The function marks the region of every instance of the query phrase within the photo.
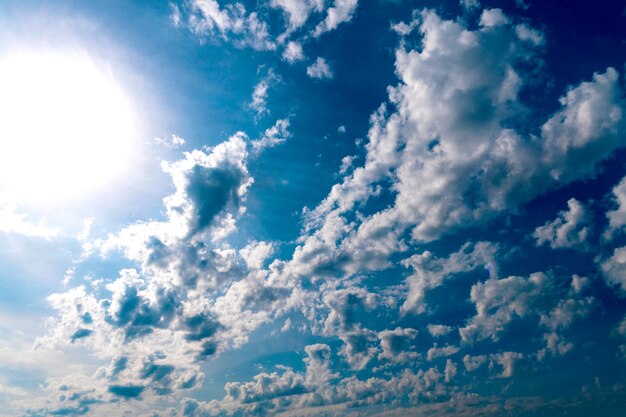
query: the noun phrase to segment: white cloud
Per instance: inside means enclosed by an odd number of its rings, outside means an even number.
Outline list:
[[[538,319],[538,323],[551,333],[557,330],[568,329],[575,320],[585,318],[592,312],[596,305],[596,300],[592,297],[585,297],[581,292],[580,277],[574,276],[567,290],[562,289],[554,282],[555,278],[540,272],[531,274],[527,279],[522,277],[514,276],[502,279],[490,279],[484,282],[473,285],[470,294],[471,301],[475,304],[476,315],[470,319],[465,327],[460,328],[459,332],[463,342],[468,344],[487,339],[498,341],[501,334],[505,332],[509,324],[516,318],[534,317]]]
[[[611,68],[593,75],[593,80],[571,87],[560,100],[561,108],[536,127],[541,134],[533,136],[511,129],[511,123],[525,106],[518,94],[528,82],[537,82],[527,68],[537,61],[539,50],[535,43],[521,38],[513,21],[469,31],[460,21],[444,21],[433,11],[421,12],[419,30],[423,36],[420,49],[407,50],[404,42],[396,52],[396,72],[401,80],[400,84],[389,89],[389,99],[396,111],[390,112],[385,104],[372,116],[364,165],[354,169],[332,188],[327,198],[315,208],[306,212],[306,227],[293,261],[302,264],[303,271],[337,268],[347,273],[386,268],[389,256],[407,250],[411,245],[435,240],[464,228],[471,227],[521,205],[553,188],[596,175],[596,165],[621,146],[624,127],[622,90],[617,71]],[[390,206],[370,214],[359,213],[358,209],[369,202],[377,200],[384,190],[396,196]],[[500,13],[488,12],[485,19],[494,19]]]
[[[394,362],[404,362],[417,357],[417,352],[412,349],[411,341],[416,338],[418,333],[415,329],[399,327],[393,330],[385,330],[378,333],[378,338],[379,338],[382,351],[378,356],[379,359],[385,359]]]
[[[555,356],[562,356],[569,352],[574,347],[572,343],[564,340],[562,336],[555,332],[553,332],[544,334],[544,339],[546,342],[546,347],[539,350],[537,354],[537,359],[541,361],[545,359],[548,355]]]
[[[249,106],[256,114],[257,119],[269,114],[269,110],[267,107],[267,101],[269,90],[274,84],[281,79],[275,75],[274,71],[271,68],[267,73],[267,75],[262,78],[253,89],[252,98]]]
[[[170,150],[179,148],[187,142],[181,137],[173,133],[169,138],[158,138],[158,137],[154,139],[155,143],[165,147]]]
[[[313,36],[317,37],[324,33],[335,29],[342,23],[350,21],[352,18],[358,5],[358,0],[334,0],[333,6],[327,9],[327,15],[323,22],[318,24],[313,33]]]
[[[481,5],[480,4],[478,0],[460,0],[459,2],[462,7],[469,10],[477,8]]]
[[[265,261],[274,253],[275,249],[275,245],[271,243],[267,242],[254,242],[256,241],[250,243],[245,247],[239,251],[242,257],[250,269],[261,269]]]
[[[340,337],[344,343],[341,353],[344,355],[351,368],[357,370],[363,370],[367,365],[375,356],[378,350],[372,343],[377,340],[377,336],[375,332],[369,330],[357,329],[356,331],[341,335]]]
[[[292,136],[288,129],[289,129],[290,122],[288,118],[277,120],[273,126],[265,130],[263,136],[259,139],[250,142],[253,148],[256,153],[262,152],[263,150],[277,146],[288,140]]]
[[[514,372],[514,368],[515,362],[525,357],[521,354],[516,352],[504,352],[500,354],[495,354],[491,355],[491,360],[501,366],[502,370],[498,377],[503,378],[509,378],[513,376]]]
[[[121,251],[128,259],[137,263],[139,269],[122,269],[117,278],[104,280],[104,286],[88,291],[84,285],[50,296],[49,301],[59,315],[51,323],[49,334],[37,340],[40,349],[54,349],[59,346],[81,345],[103,359],[112,364],[95,372],[93,383],[107,400],[140,396],[159,395],[196,388],[203,383],[199,363],[229,346],[238,345],[246,340],[246,331],[270,317],[269,312],[254,316],[250,311],[256,305],[265,305],[277,299],[270,290],[265,290],[258,269],[271,250],[266,243],[243,248],[240,259],[235,250],[221,240],[234,226],[237,216],[243,213],[245,195],[253,180],[246,169],[247,145],[245,136],[239,133],[207,152],[196,150],[184,154],[184,158],[173,163],[163,163],[163,169],[171,176],[176,191],[164,199],[166,220],[135,223],[93,244],[104,256],[115,249]],[[250,291],[241,300],[227,296],[232,306],[230,310],[221,305],[218,295],[226,290],[235,294],[237,286],[241,281]],[[252,315],[246,326],[239,326],[235,321],[247,313]],[[236,307],[235,314],[226,315]],[[242,267],[246,261],[249,269]]]
[[[605,238],[610,239],[613,235],[615,231],[623,229],[626,224],[626,177],[621,179],[619,183],[612,189],[613,199],[617,205],[615,209],[607,212],[606,215],[609,221],[609,225],[605,233]]]
[[[608,284],[612,286],[616,286],[620,289],[622,294],[626,295],[626,246],[615,249],[610,257],[606,260],[602,261],[600,265]]]
[[[427,354],[427,360],[431,361],[438,358],[450,356],[455,354],[460,351],[460,348],[456,346],[451,346],[437,347],[436,345],[428,349]]]
[[[439,337],[447,335],[453,330],[453,328],[449,326],[437,324],[429,324],[427,327],[430,334],[434,337]]]
[[[256,12],[247,13],[245,7],[240,3],[228,4],[222,8],[216,0],[191,0],[191,13],[188,17],[187,24],[191,30],[199,36],[208,37],[230,41],[239,46],[247,46],[259,50],[276,50],[276,43],[271,40],[267,24],[259,18]]]
[[[468,372],[472,372],[476,370],[482,366],[488,359],[486,355],[471,356],[467,354],[463,357],[463,361],[465,368]]]
[[[51,227],[47,225],[45,219],[42,219],[36,223],[32,223],[27,220],[28,215],[17,211],[16,207],[8,205],[2,205],[0,208],[0,232],[7,233],[13,233],[31,237],[43,238],[49,240],[59,235],[61,231],[59,227]]]
[[[342,158],[339,173],[340,175],[344,175],[349,171],[352,166],[354,161],[357,157],[355,156],[346,156]]]
[[[509,23],[509,19],[503,13],[501,9],[485,9],[482,13],[480,19],[480,23],[482,27],[488,28],[503,25]]]
[[[424,312],[427,306],[425,296],[428,291],[440,286],[453,275],[462,272],[467,272],[481,267],[493,273],[495,268],[495,254],[498,247],[488,242],[478,242],[474,244],[468,242],[457,252],[450,254],[448,258],[437,258],[429,251],[414,255],[402,262],[404,266],[412,268],[414,272],[406,280],[408,291],[407,297],[400,309],[403,314],[411,313],[420,314]]]
[[[301,43],[294,41],[289,41],[285,47],[282,57],[284,60],[291,64],[304,59],[303,51]]]
[[[556,219],[547,223],[543,226],[537,227],[533,233],[538,245],[548,244],[552,248],[566,248],[585,244],[589,231],[589,215],[585,206],[576,199],[572,198],[567,201],[568,211],[559,212]]]
[[[289,23],[288,32],[298,29],[304,25],[312,12],[321,12],[324,8],[324,0],[270,0],[270,6],[274,8],[281,9],[285,14]]]
[[[457,366],[455,362],[450,359],[447,359],[444,373],[445,377],[445,382],[447,383],[451,382],[454,377],[456,376],[458,367]]]
[[[312,78],[319,79],[329,79],[333,78],[333,73],[329,65],[324,58],[318,57],[314,63],[307,68],[307,75]]]

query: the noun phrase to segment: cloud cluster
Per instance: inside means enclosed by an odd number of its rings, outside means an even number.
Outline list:
[[[507,210],[513,209],[553,188],[596,175],[596,165],[622,146],[621,135],[625,124],[623,93],[618,73],[612,68],[593,75],[592,80],[570,88],[560,100],[561,108],[536,127],[537,136],[516,130],[514,119],[527,113],[520,92],[532,81],[533,71],[527,69],[537,62],[541,49],[540,39],[528,35],[532,29],[507,19],[500,10],[485,10],[482,15],[480,28],[471,31],[458,22],[443,20],[433,11],[422,11],[415,26],[422,36],[420,49],[408,50],[401,46],[396,53],[396,70],[402,82],[388,91],[394,112],[385,104],[373,115],[364,165],[356,168],[333,187],[327,198],[317,207],[307,213],[311,235],[301,249],[302,254],[330,238],[334,240],[326,246],[326,259],[352,258],[363,269],[362,257],[372,264],[406,248],[407,243],[429,242],[459,230],[480,224]],[[373,213],[362,211],[380,195],[393,195],[393,205]],[[335,236],[322,235],[332,222]],[[354,211],[358,212],[357,221],[349,221]]]
[[[253,180],[247,167],[248,159],[289,139],[289,118],[281,119],[252,142],[241,131],[215,147],[185,153],[181,160],[162,165],[173,181],[174,192],[164,199],[163,219],[138,222],[87,245],[87,256],[121,256],[132,264],[112,278],[97,280],[48,297],[57,314],[47,335],[38,341],[40,349],[85,348],[101,362],[82,383],[47,383],[53,396],[68,391],[58,407],[31,408],[31,415],[85,414],[94,408],[140,400],[157,403],[172,394],[179,404],[163,415],[184,417],[295,414],[359,415],[359,406],[465,404],[457,381],[470,381],[481,371],[488,380],[513,378],[519,361],[545,361],[576,349],[568,330],[600,308],[590,278],[553,271],[500,275],[499,262],[517,253],[502,242],[469,239],[461,233],[512,211],[552,189],[596,175],[598,165],[624,144],[624,89],[617,70],[609,68],[566,90],[556,111],[547,115],[530,108],[523,93],[534,85],[545,35],[496,9],[482,11],[474,29],[459,20],[445,20],[432,10],[415,13],[413,21],[393,26],[402,38],[394,62],[399,84],[388,89],[390,99],[373,114],[362,166],[355,166],[356,157],[343,158],[339,181],[317,207],[304,210],[304,228],[290,257],[278,260],[279,243],[241,239],[238,227]],[[281,35],[273,38],[266,22],[239,3],[221,4],[214,0],[193,0],[176,9],[175,21],[206,37],[216,37],[261,50],[272,50],[284,45],[283,58],[290,63],[305,59],[299,35],[320,36],[356,15],[357,0],[270,0],[268,8],[280,12],[286,25]],[[206,402],[182,396],[203,384],[202,362],[245,344],[252,333],[266,325],[286,334],[300,332],[319,340],[303,347],[301,366],[274,365],[243,381],[226,382],[224,399]],[[553,248],[585,249],[592,219],[589,207],[572,197],[566,210],[534,231],[535,243]],[[608,281],[626,291],[626,247],[595,259]],[[623,227],[623,181],[612,190],[617,207],[608,212],[607,242]],[[534,327],[538,336],[515,346],[501,345],[512,328],[519,323]],[[443,288],[464,291],[466,299],[453,306],[434,306],[430,296]],[[251,106],[258,115],[266,114],[266,95],[271,83],[270,75],[255,87]],[[306,69],[310,78],[333,78],[332,69],[322,57]],[[420,41],[413,49],[408,39],[417,30]],[[476,9],[479,2],[463,1],[464,8]],[[614,332],[620,337],[626,333],[623,321]],[[437,246],[446,237],[454,243]],[[471,275],[471,284],[458,278]]]
[[[358,7],[358,0],[334,0],[333,2],[321,0],[269,0],[264,7],[259,7],[254,11],[248,11],[245,5],[240,2],[221,4],[216,0],[187,0],[179,4],[173,4],[171,19],[175,26],[185,26],[202,40],[221,41],[229,42],[238,47],[248,47],[261,51],[282,50],[282,59],[291,64],[305,59],[303,44],[337,28],[342,24],[351,21]],[[319,58],[307,68],[307,75],[316,78],[332,78],[332,73],[326,63]],[[270,10],[279,11],[282,15],[282,26],[268,13],[268,5]]]
[[[122,269],[116,279],[94,283],[95,288],[89,290],[83,285],[49,297],[52,306],[59,314],[49,334],[38,341],[41,350],[61,345],[81,345],[87,347],[103,360],[110,360],[110,365],[97,371],[93,377],[107,381],[103,399],[138,398],[148,391],[152,395],[164,395],[176,390],[197,388],[204,378],[198,366],[205,358],[213,356],[222,348],[236,342],[229,335],[228,321],[215,311],[219,295],[228,289],[232,282],[245,276],[245,271],[256,269],[268,253],[263,244],[257,244],[257,248],[249,247],[241,256],[223,240],[235,229],[236,217],[244,212],[243,202],[247,191],[253,181],[246,168],[248,141],[240,132],[207,153],[197,150],[185,154],[185,158],[174,163],[163,165],[164,170],[171,175],[176,191],[164,199],[166,220],[139,222],[94,243],[91,249],[105,256],[117,251],[136,263],[140,268]],[[248,261],[248,266],[240,265],[239,259]]]

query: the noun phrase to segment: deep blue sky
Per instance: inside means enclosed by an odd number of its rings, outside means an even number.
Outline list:
[[[619,1],[452,1],[352,0],[10,1],[0,6],[0,158],[0,216],[0,417],[65,415],[200,416],[503,416],[621,416],[626,406],[626,104],[626,5]],[[111,125],[128,139],[102,136]]]

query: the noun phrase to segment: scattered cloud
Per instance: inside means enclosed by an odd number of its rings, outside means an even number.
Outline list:
[[[332,79],[334,75],[329,65],[324,58],[318,57],[314,63],[307,68],[307,75],[312,78],[317,79]]]
[[[561,248],[566,248],[585,244],[588,236],[589,230],[588,226],[589,222],[589,214],[585,206],[573,198],[567,201],[568,211],[563,211],[559,212],[556,219],[547,223],[543,226],[537,227],[533,233],[538,245],[548,244],[552,249]]]

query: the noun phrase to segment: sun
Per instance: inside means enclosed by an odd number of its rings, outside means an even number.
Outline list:
[[[16,199],[27,204],[57,203],[65,200],[74,199],[110,184],[112,180],[121,176],[130,164],[136,133],[134,112],[130,102],[110,72],[101,68],[86,56],[48,52],[19,52],[0,56],[0,200]]]

